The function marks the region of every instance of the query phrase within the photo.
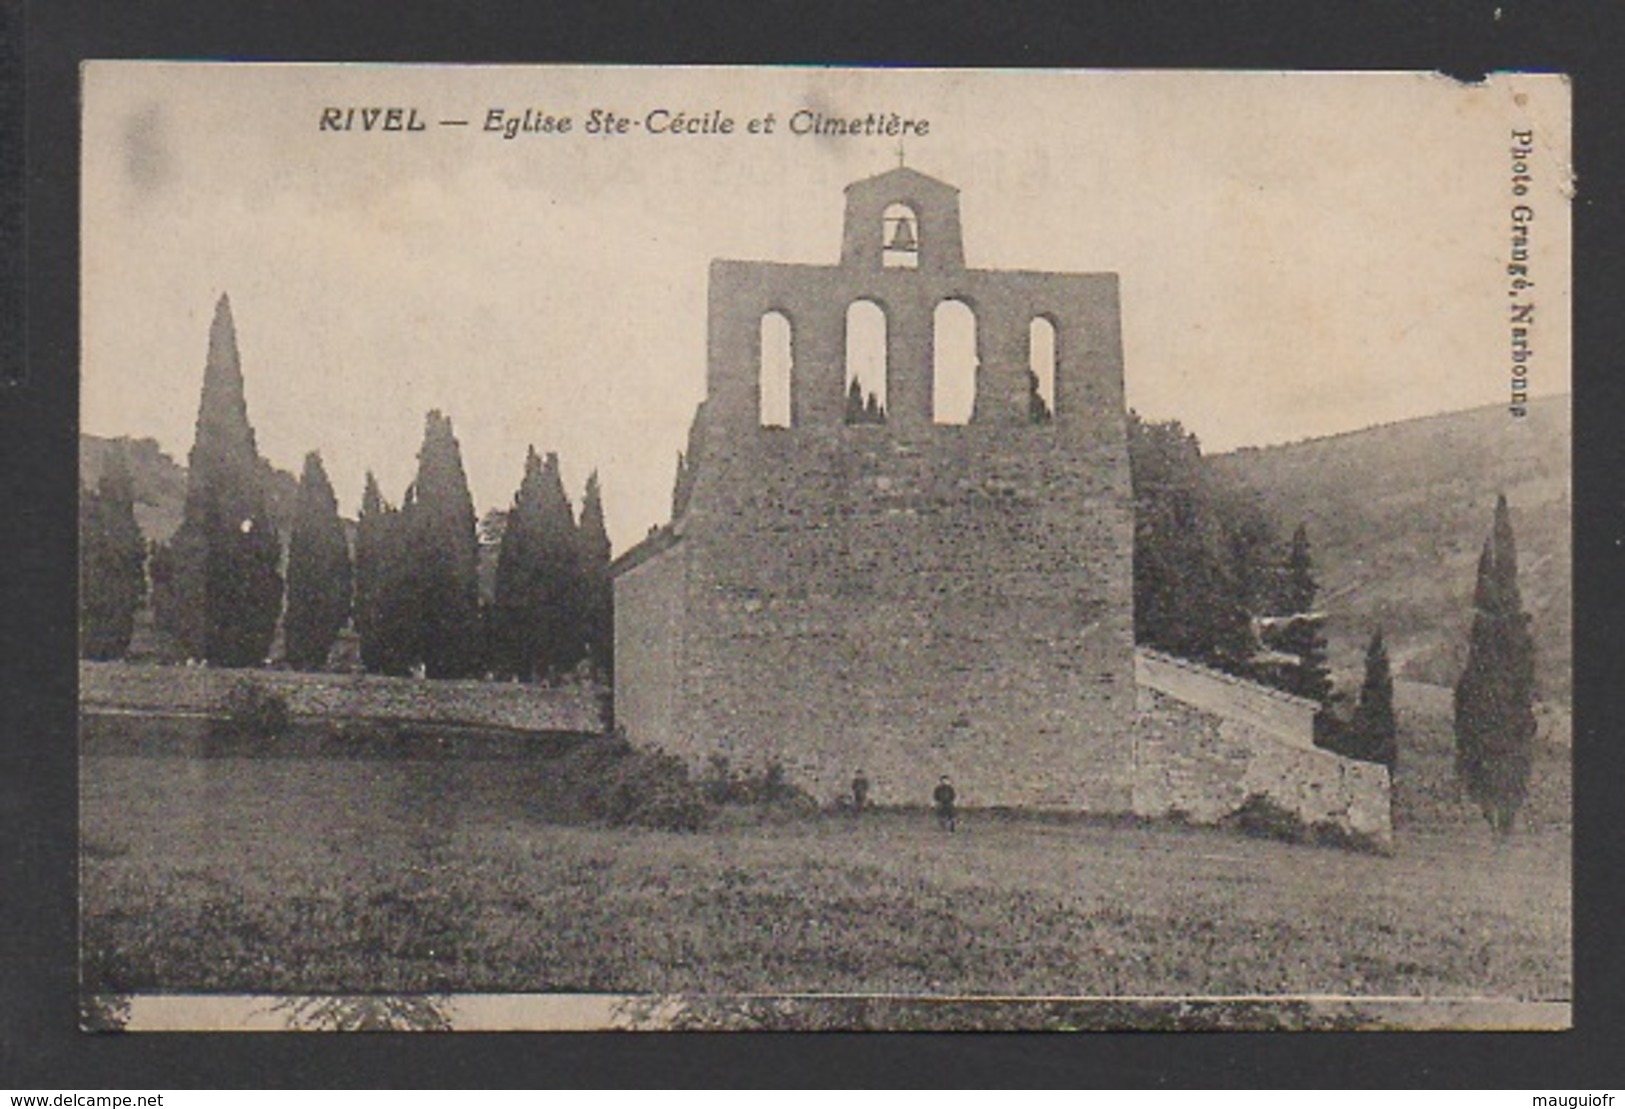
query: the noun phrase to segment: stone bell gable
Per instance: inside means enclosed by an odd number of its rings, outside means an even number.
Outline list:
[[[954,775],[963,804],[1126,811],[1130,806],[1135,699],[1132,618],[1132,512],[1125,437],[1120,316],[1116,275],[968,269],[956,188],[902,167],[850,185],[839,265],[718,260],[710,267],[707,396],[692,432],[687,486],[672,524],[616,564],[616,716],[633,741],[663,747],[700,763],[719,753],[739,767],[776,761],[821,800],[833,799],[863,768],[876,803],[925,803],[939,774]],[[884,316],[884,419],[849,424],[847,348],[854,304]],[[970,415],[953,421],[942,412],[942,318],[968,311],[975,323]],[[767,413],[769,354],[763,337],[788,335],[788,412]],[[1030,343],[1047,330],[1049,398],[1037,407]]]
[[[1124,813],[1214,822],[1266,801],[1318,835],[1327,826],[1385,850],[1391,843],[1388,771],[1313,746],[1314,704],[1133,645],[1133,511],[1126,436],[1117,276],[967,268],[956,188],[902,167],[850,185],[839,265],[717,260],[710,268],[707,396],[696,417],[670,523],[616,562],[616,719],[634,742],[678,753],[698,767],[721,755],[738,769],[780,764],[791,780],[827,803],[845,795],[861,769],[875,804],[926,804],[940,774],[953,776],[962,805]],[[878,314],[885,350],[854,393],[852,349],[859,313]],[[946,315],[970,315],[969,378],[948,381]]]

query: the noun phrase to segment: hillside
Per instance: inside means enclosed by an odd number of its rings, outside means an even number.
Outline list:
[[[1571,422],[1569,396],[1535,401],[1524,420],[1514,420],[1499,406],[1413,420],[1321,439],[1213,456],[1210,463],[1222,477],[1256,489],[1287,534],[1300,521],[1307,524],[1322,590],[1332,661],[1343,689],[1358,682],[1364,644],[1374,626],[1383,627],[1398,678],[1442,686],[1454,685],[1464,661],[1477,561],[1499,491],[1508,496],[1519,552],[1520,581],[1525,607],[1532,614],[1541,696],[1566,705],[1572,689]]]
[[[1451,691],[1437,686],[1397,681],[1395,699],[1399,728],[1399,757],[1394,779],[1393,810],[1396,831],[1403,838],[1409,831],[1461,827],[1486,838],[1491,832],[1476,807],[1464,797],[1454,769],[1455,742]],[[1539,738],[1535,746],[1528,797],[1520,813],[1520,828],[1527,829],[1570,827],[1572,820],[1572,785],[1571,726],[1565,710],[1543,705],[1539,713]]]

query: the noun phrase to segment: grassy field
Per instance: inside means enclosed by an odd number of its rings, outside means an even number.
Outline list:
[[[1217,831],[968,816],[959,835],[944,836],[924,813],[731,820],[696,835],[549,823],[546,762],[108,757],[83,760],[83,924],[85,988],[94,991],[398,992],[487,991],[681,992],[806,991],[984,994],[1248,994],[1465,995],[1554,1000],[1570,996],[1568,833],[1540,830],[1499,846],[1472,825],[1404,836],[1393,859],[1255,840]]]
[[[104,994],[205,991],[264,994],[589,992],[598,994],[873,993],[920,995],[1351,995],[1563,1000],[1571,996],[1568,750],[1543,744],[1520,834],[1500,845],[1453,787],[1447,690],[1406,686],[1400,691],[1401,761],[1396,787],[1396,854],[1384,857],[1260,840],[1216,830],[967,813],[960,834],[944,836],[926,813],[821,814],[732,809],[699,834],[589,826],[557,770],[560,747],[460,734],[447,748],[395,743],[342,750],[285,741],[267,757],[187,739],[203,722],[111,713],[87,728],[82,771],[82,965],[85,990]],[[487,683],[418,683],[368,677],[255,673],[305,712],[305,729],[348,717],[445,720],[514,724],[535,690]],[[240,677],[202,670],[105,665],[80,670],[88,707],[217,709],[221,690]],[[1071,1025],[1075,1015],[1033,1011],[1033,1026]],[[871,1016],[841,1009],[831,1019],[853,1024]]]
[[[1457,829],[1470,838],[1484,823],[1478,810],[1463,799],[1455,776],[1451,689],[1400,681],[1395,690],[1400,749],[1392,802],[1394,823],[1402,839],[1407,831]],[[1527,798],[1518,818],[1524,831],[1563,830],[1572,826],[1572,760],[1566,708],[1555,705],[1537,705],[1538,733]]]

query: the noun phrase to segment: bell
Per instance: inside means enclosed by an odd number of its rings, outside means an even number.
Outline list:
[[[899,217],[895,222],[895,227],[892,238],[886,249],[892,251],[917,252],[918,246],[914,231],[913,221],[905,217]]]

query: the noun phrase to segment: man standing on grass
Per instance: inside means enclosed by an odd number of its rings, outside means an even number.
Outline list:
[[[951,833],[956,830],[956,821],[955,806],[956,794],[949,777],[943,774],[933,793],[933,800],[939,824],[943,830]]]
[[[862,769],[858,769],[851,784],[851,788],[853,800],[854,812],[860,814],[866,806],[870,784]]]

